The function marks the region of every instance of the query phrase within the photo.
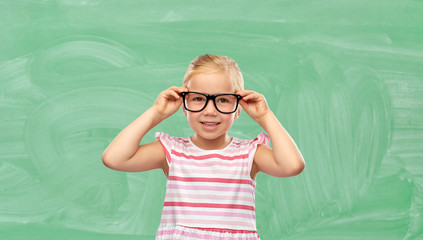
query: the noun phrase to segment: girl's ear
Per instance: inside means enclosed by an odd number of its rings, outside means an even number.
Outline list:
[[[182,108],[182,109],[185,116],[187,116],[187,111],[183,105]]]
[[[238,106],[238,108],[236,112],[235,113],[234,118],[235,120],[238,119],[241,113],[242,107],[240,106]]]

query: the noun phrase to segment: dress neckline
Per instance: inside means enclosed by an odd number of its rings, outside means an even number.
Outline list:
[[[209,150],[198,147],[197,145],[192,142],[191,137],[187,137],[189,142],[196,148],[202,151],[217,152],[223,151],[229,148],[234,142],[236,138],[235,137],[231,137],[231,140],[224,148],[220,149],[211,149]]]

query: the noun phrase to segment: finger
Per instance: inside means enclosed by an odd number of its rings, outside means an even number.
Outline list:
[[[241,95],[243,97],[253,93],[255,92],[251,90],[239,90],[241,91],[237,91],[236,94]]]
[[[181,87],[176,87],[178,88],[174,90],[178,93],[179,97],[183,96],[180,94],[183,92],[187,92],[190,90],[186,87],[185,86]]]
[[[166,90],[171,90],[177,92],[183,91],[184,87],[174,86],[170,87]]]
[[[173,99],[178,99],[180,98],[179,94],[174,90],[172,89],[168,89],[166,90],[162,93],[163,98],[170,100]]]
[[[176,100],[180,98],[179,92],[178,94],[176,91],[172,91],[171,93],[172,95]]]
[[[170,87],[168,90],[173,92],[172,95],[177,99],[181,98],[180,97],[180,93],[185,91],[188,89],[185,87],[172,86],[174,87]]]
[[[254,92],[252,93],[251,93],[243,97],[242,100],[246,102],[256,102],[261,100],[262,96],[263,95]]]
[[[245,109],[248,105],[248,103],[242,100],[239,102],[239,105],[243,108],[241,109]]]
[[[256,92],[248,90],[247,91],[239,92],[241,93],[240,95],[242,96],[242,100],[246,102],[258,101],[262,98],[262,94],[260,94]]]

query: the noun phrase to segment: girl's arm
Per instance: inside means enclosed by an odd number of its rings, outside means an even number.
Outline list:
[[[146,111],[133,122],[120,132],[108,147],[107,147],[102,156],[103,163],[108,167],[115,170],[131,172],[139,172],[159,168],[165,169],[167,165],[164,151],[159,141],[155,141],[149,144],[139,145],[142,139],[149,130],[174,113],[179,109],[182,103],[182,99],[179,95],[181,91],[186,91],[186,88],[182,87],[171,87],[160,94],[153,106]]]
[[[271,110],[269,109],[266,101],[263,95],[257,93],[252,91],[244,91],[246,90],[236,93],[244,97],[240,102],[242,107],[252,119],[256,121],[268,134],[272,143],[273,149],[261,144],[258,147],[254,158],[254,162],[258,168],[258,170],[276,177],[286,177],[298,175],[305,168],[305,163],[301,154],[295,143],[288,133],[283,127]]]

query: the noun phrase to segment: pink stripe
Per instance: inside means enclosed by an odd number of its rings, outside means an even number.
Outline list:
[[[231,212],[219,212],[213,211],[215,212],[201,211],[194,211],[177,209],[167,210],[164,209],[162,212],[162,215],[168,215],[175,216],[176,214],[180,214],[185,216],[189,215],[200,216],[198,215],[205,216],[215,216],[234,217],[238,217],[242,218],[253,219],[255,220],[255,216],[256,215],[247,213]]]
[[[245,171],[236,170],[232,169],[216,169],[213,171],[214,170],[204,169],[189,169],[179,168],[174,166],[172,169],[173,173],[187,174],[191,174],[193,173],[201,175],[214,174],[216,173],[221,174],[226,174],[231,176],[235,176],[242,175],[239,177],[244,177],[249,180],[249,176],[247,172]]]
[[[177,144],[173,144],[174,148],[174,150],[178,152],[189,153],[204,153],[204,150],[202,150],[192,145],[185,144],[181,143],[175,143]],[[225,154],[234,152],[241,153],[239,152],[244,152],[248,149],[250,144],[248,142],[247,144],[243,144],[231,146],[222,151]]]
[[[173,176],[169,176],[168,180],[178,181],[189,182],[216,182],[221,183],[240,184],[245,184],[252,185],[252,182],[249,180],[236,179],[216,178],[210,178],[190,177],[185,177]]]
[[[256,227],[252,224],[247,222],[235,221],[229,221],[219,220],[197,219],[178,219],[176,224],[185,224],[189,225],[196,224],[202,224],[211,226],[212,225],[222,225],[239,226],[252,228]],[[176,221],[173,219],[161,219],[160,225],[161,224],[173,223]]]
[[[169,202],[165,201],[164,204],[164,206],[173,206],[190,207],[209,208],[222,208],[237,209],[241,209],[246,210],[255,211],[255,210],[254,206],[243,205],[239,204],[224,204],[204,203],[199,203],[179,202]]]
[[[204,199],[219,200],[223,200],[240,201],[253,202],[253,199],[250,197],[245,197],[236,195],[234,196],[228,197],[230,196],[216,195],[208,195],[192,194],[172,193],[168,193],[170,192],[166,193],[166,198],[181,198],[200,199]]]
[[[226,229],[220,228],[206,228],[192,227],[184,226],[182,227],[188,228],[201,230],[206,231],[210,231],[224,233],[233,233],[250,234],[256,234],[258,235],[257,231],[245,230]]]
[[[183,153],[178,152],[172,149],[171,153],[179,157],[182,157],[188,159],[203,160],[213,158],[217,158],[223,160],[228,160],[243,159],[248,158],[248,154],[239,155],[233,156],[226,156],[218,154],[210,154],[199,156],[187,155]]]
[[[182,185],[174,184],[168,182],[167,187],[167,188],[172,189],[192,190],[201,191],[201,190],[210,191],[215,191],[234,192],[245,192],[252,193],[254,192],[253,189],[249,188],[234,187],[230,187],[210,186],[194,186],[196,185],[190,186],[186,186]]]
[[[215,166],[234,167],[244,167],[248,166],[248,163],[243,162],[231,163],[224,163],[216,161],[208,162],[191,162],[183,160],[175,159],[172,160],[177,164],[189,165],[203,167]]]
[[[195,153],[199,153],[203,154],[204,152],[204,151],[195,147],[189,145],[185,145],[179,144],[181,145],[176,144],[176,146],[174,143],[174,149],[176,152],[180,152],[192,154]],[[228,154],[235,153],[239,154],[240,152],[244,152],[248,151],[248,147],[250,146],[243,144],[240,145],[246,145],[244,146],[235,146],[228,148],[224,150],[224,154]]]

